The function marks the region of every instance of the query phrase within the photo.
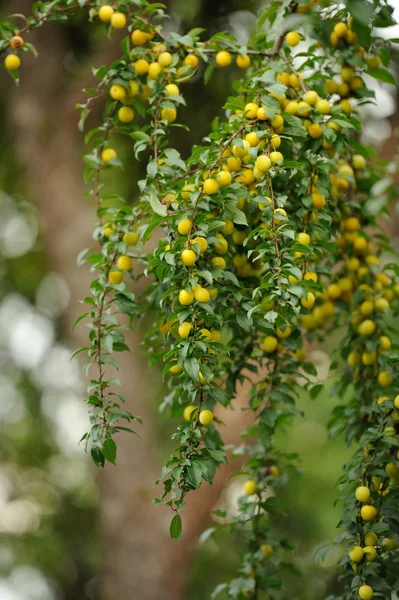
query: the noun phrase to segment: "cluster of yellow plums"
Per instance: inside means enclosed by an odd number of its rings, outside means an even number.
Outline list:
[[[114,285],[118,285],[121,284],[124,278],[124,272],[129,273],[132,271],[133,261],[131,257],[125,253],[116,258],[116,263],[112,265],[108,273],[109,282]],[[138,241],[138,234],[134,231],[130,231],[122,234],[122,240],[126,245],[126,247],[135,246]],[[120,235],[117,231],[114,224],[108,223],[105,227],[103,233],[105,239],[110,238],[115,233],[119,239]]]
[[[17,71],[21,64],[21,59],[16,52],[23,47],[24,43],[23,38],[19,35],[15,35],[10,39],[9,43],[10,49],[14,51],[8,54],[5,58],[4,63],[6,70],[11,71]]]
[[[363,545],[357,545],[352,547],[348,553],[356,573],[356,565],[363,562],[367,565],[377,558],[377,547],[379,543],[377,535],[373,532],[367,532],[363,538]],[[371,491],[369,487],[362,485],[356,489],[355,494],[356,500],[362,505],[360,509],[360,517],[364,523],[369,523],[375,520],[378,515],[378,509],[369,503],[371,495]],[[363,600],[371,600],[373,596],[373,589],[368,585],[362,585],[358,591],[359,597]],[[399,543],[392,539],[388,538],[384,538],[381,545],[386,549],[393,550],[399,548]],[[399,474],[399,467],[394,463],[389,463],[386,467],[387,474],[394,471]],[[379,478],[373,478],[373,489],[378,491],[380,487],[380,482]],[[384,495],[388,492],[379,491],[379,493]]]

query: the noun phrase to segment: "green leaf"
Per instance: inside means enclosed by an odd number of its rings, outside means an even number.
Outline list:
[[[103,445],[102,449],[105,459],[113,464],[115,464],[117,453],[117,448],[116,444],[113,439],[109,438],[110,439],[106,439]]]
[[[371,70],[367,71],[368,75],[380,81],[394,85],[396,85],[396,83],[395,79],[392,74],[388,71],[382,68],[379,68],[375,70]]]
[[[150,194],[150,203],[151,207],[155,213],[161,216],[166,216],[167,212],[167,210],[166,206],[162,205],[161,203],[154,192]]]
[[[181,518],[179,514],[176,514],[173,518],[170,524],[170,537],[173,539],[179,539],[181,535],[182,531],[182,522]]]
[[[100,448],[94,445],[91,449],[91,456],[93,461],[96,466],[102,468],[104,467],[105,459],[103,454]]]

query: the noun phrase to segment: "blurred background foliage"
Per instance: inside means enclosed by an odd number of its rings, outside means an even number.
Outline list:
[[[13,96],[10,90],[13,84],[2,71],[0,75],[0,268],[0,457],[0,599],[5,600],[80,600],[97,598],[97,581],[102,569],[103,545],[99,517],[102,499],[97,484],[98,475],[78,444],[87,424],[87,411],[83,401],[85,385],[77,361],[70,362],[71,343],[62,323],[69,306],[70,292],[62,273],[54,272],[42,232],[41,215],[22,163],[9,117]],[[274,525],[294,541],[297,551],[297,563],[303,574],[299,580],[287,572],[288,596],[302,600],[320,600],[333,591],[336,582],[334,569],[338,554],[332,550],[321,565],[314,562],[315,550],[335,536],[341,508],[333,504],[338,494],[336,483],[349,452],[342,439],[328,440],[326,425],[334,402],[330,395],[332,381],[328,380],[329,351],[332,345],[329,339],[327,346],[309,349],[321,379],[327,378],[324,392],[314,402],[303,396],[300,403],[305,416],[296,420],[292,429],[280,434],[278,442],[286,451],[298,452],[304,476],[291,482],[282,497],[286,515]],[[257,13],[266,3],[260,0],[169,0],[169,29],[182,31],[203,26],[211,33],[229,28],[244,44],[253,29]],[[222,107],[236,73],[233,69],[219,72],[205,87],[200,76],[184,88],[188,106],[180,111],[181,120],[190,127],[190,135],[183,129],[174,129],[174,144],[184,154],[207,133],[214,118],[223,116]],[[193,562],[183,574],[186,583],[185,600],[204,600],[218,583],[232,577],[239,563],[240,538],[219,531],[216,536],[197,546]],[[104,40],[104,28],[98,24],[89,26],[81,14],[71,24],[58,26],[58,34],[64,46],[64,61],[59,65],[60,89],[65,93],[76,84],[76,75],[83,64],[95,60]],[[388,156],[394,152],[396,145],[392,132],[397,119],[392,91],[382,85],[377,88],[377,108],[367,108],[365,138]],[[118,153],[128,165],[127,176],[108,183],[111,189],[133,199],[142,165],[135,163],[124,140],[117,139]],[[167,453],[170,428],[166,416],[160,415],[156,427],[159,437],[154,443],[160,453]],[[162,398],[162,384],[159,373],[152,373],[149,396],[156,407]],[[29,8],[29,2],[4,0],[0,4],[1,14]],[[240,484],[233,480],[218,502],[234,505]],[[31,75],[25,70],[18,94],[24,94],[24,80]],[[56,25],[40,30],[38,48],[40,53],[40,38]],[[64,116],[57,113],[57,101],[54,97],[54,113],[61,122]],[[46,56],[39,56],[42,71],[46,69]],[[391,228],[393,243],[397,245],[397,231]],[[136,486],[133,472],[131,486]],[[72,126],[79,120],[76,113]]]

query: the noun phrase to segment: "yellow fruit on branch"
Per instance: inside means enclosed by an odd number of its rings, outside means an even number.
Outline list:
[[[256,491],[258,486],[257,485],[256,481],[252,480],[247,480],[244,484],[243,489],[243,493],[247,495],[253,495]]]
[[[278,340],[276,337],[272,336],[268,336],[263,340],[263,345],[265,352],[270,353],[274,352],[277,349],[278,345]]]
[[[109,5],[105,5],[101,7],[100,8],[98,14],[99,17],[101,21],[105,23],[109,23],[110,22],[113,15],[114,15],[115,11],[113,7]]]
[[[196,412],[196,407],[193,405],[189,405],[184,408],[183,416],[186,421],[190,422],[193,418],[194,414],[192,414]]]
[[[111,23],[112,28],[120,30],[126,27],[127,21],[126,15],[124,13],[116,12],[111,16],[110,24]]]
[[[182,322],[178,329],[178,333],[180,337],[184,339],[187,338],[190,334],[192,328],[192,324],[188,322]]]
[[[356,489],[355,495],[357,500],[363,503],[367,502],[369,500],[370,496],[370,489],[365,486],[361,486]]]
[[[300,41],[300,36],[298,32],[292,31],[288,33],[285,38],[286,42],[289,46],[294,47],[298,45]]]
[[[186,249],[182,251],[181,255],[181,259],[182,263],[186,266],[191,266],[195,263],[196,259],[196,255],[194,251],[190,249]]]
[[[368,585],[363,585],[358,589],[358,594],[361,600],[372,600],[374,593],[373,594],[373,589]]]
[[[227,67],[231,65],[232,60],[232,56],[231,55],[228,51],[222,50],[216,54],[216,62],[219,66],[223,67]]]
[[[188,290],[181,290],[179,293],[179,303],[185,306],[190,305],[194,302],[194,295],[192,291]]]
[[[199,416],[199,420],[202,425],[207,426],[211,424],[213,420],[214,416],[212,411],[205,409],[200,412]]]
[[[364,552],[362,547],[358,546],[353,546],[349,552],[349,556],[352,562],[358,563],[362,561],[363,555]]]
[[[361,509],[361,517],[363,521],[368,522],[374,520],[377,515],[377,510],[374,506],[370,505],[363,505]]]

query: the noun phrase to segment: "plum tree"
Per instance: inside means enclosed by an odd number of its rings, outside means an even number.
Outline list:
[[[375,231],[376,221],[395,196],[394,165],[379,164],[374,149],[358,141],[362,125],[357,108],[374,100],[364,75],[394,84],[389,67],[389,45],[373,29],[393,25],[392,8],[383,0],[368,2],[360,12],[358,0],[345,2],[272,0],[259,16],[256,31],[244,48],[230,33],[222,32],[202,42],[203,30],[195,29],[184,35],[163,31],[164,5],[143,0],[117,0],[111,5],[85,0],[36,1],[24,27],[18,30],[11,18],[0,23],[0,50],[4,55],[4,66],[17,83],[22,53],[35,50],[25,39],[34,28],[85,10],[109,29],[125,30],[121,58],[94,71],[99,81],[81,108],[80,130],[95,102],[105,101],[103,122],[86,134],[85,177],[97,206],[96,251],[83,251],[78,260],[92,265],[93,279],[85,313],[77,320],[87,319],[90,325],[88,346],[75,352],[88,351],[87,371],[95,372],[88,386],[91,428],[82,440],[97,466],[117,460],[116,436],[140,418],[123,409],[124,394],[114,391],[120,382],[108,373],[118,366],[114,353],[128,350],[124,336],[127,315],[130,327],[151,311],[152,319],[144,345],[152,363],[162,363],[167,392],[163,405],[180,422],[173,436],[178,445],[162,472],[163,493],[155,502],[168,504],[174,513],[169,532],[177,539],[182,531],[181,514],[186,496],[204,481],[211,483],[219,465],[227,461],[217,406],[231,407],[239,383],[250,381],[248,407],[255,415],[243,434],[243,444],[234,451],[248,457],[242,472],[247,477],[235,516],[219,509],[225,527],[249,525],[240,576],[214,590],[235,599],[254,598],[282,587],[292,542],[273,535],[270,521],[279,510],[275,497],[297,467],[294,457],[275,448],[274,434],[297,414],[296,397],[303,388],[314,399],[323,389],[314,366],[306,357],[306,345],[342,328],[342,341],[332,366],[336,383],[334,392],[342,401],[331,418],[331,433],[345,432],[348,441],[360,444],[342,476],[344,512],[340,525],[346,531],[335,542],[347,545],[341,563],[344,599],[386,597],[398,589],[397,542],[399,524],[396,513],[399,494],[397,364],[389,317],[399,311],[398,267],[380,260],[388,241]],[[226,119],[213,125],[203,145],[195,145],[189,157],[183,157],[169,142],[170,129],[178,126],[178,108],[186,103],[181,90],[200,70],[208,83],[218,68],[233,68],[241,70],[224,107]],[[146,178],[138,182],[139,198],[134,204],[104,191],[103,174],[110,172],[121,178],[123,165],[112,145],[121,134],[132,140],[134,158],[146,157]],[[149,282],[138,299],[129,284],[142,276],[143,266]],[[155,230],[161,235],[154,250],[146,244]]]

